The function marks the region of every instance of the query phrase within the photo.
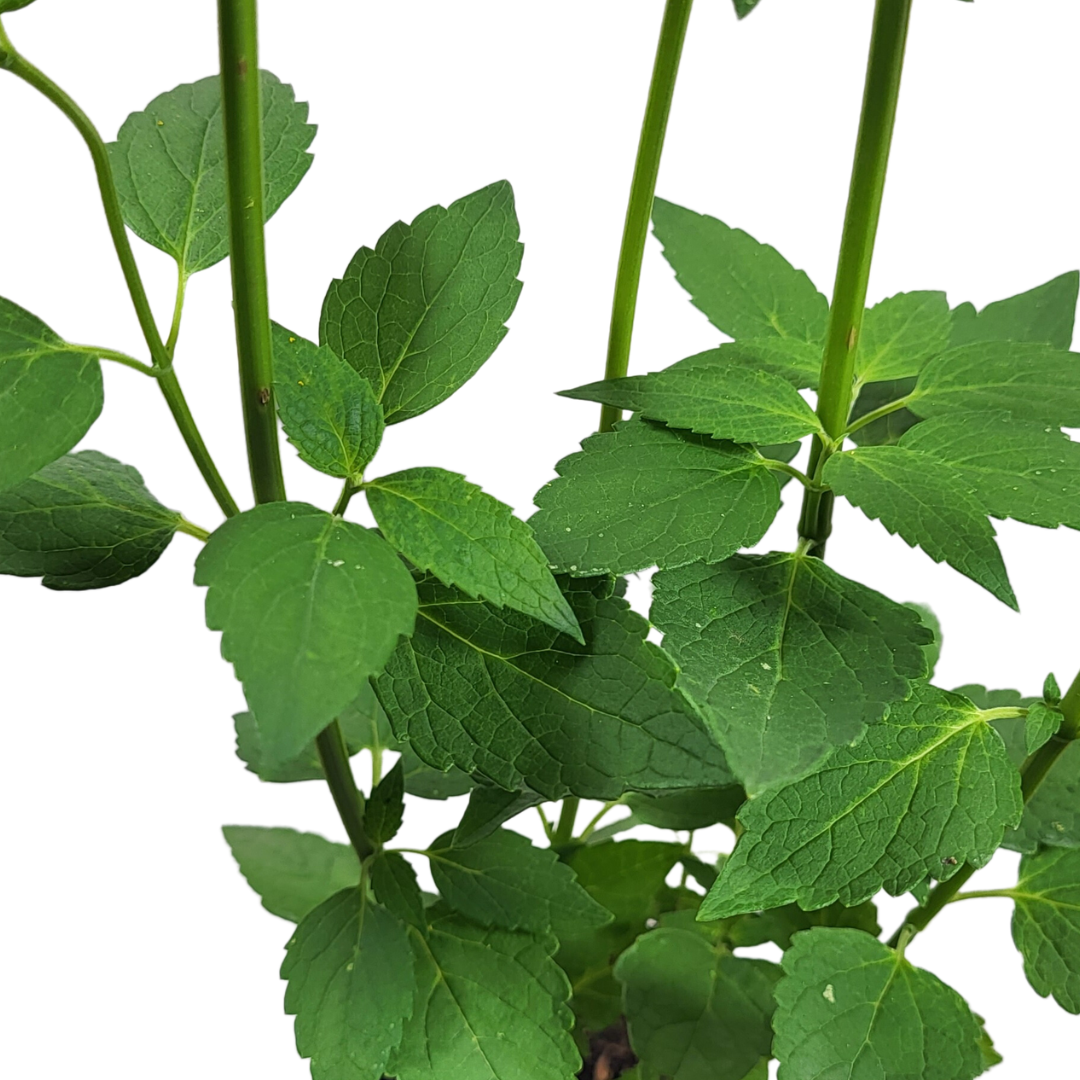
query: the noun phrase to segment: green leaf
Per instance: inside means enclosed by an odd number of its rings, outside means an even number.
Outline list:
[[[15,486],[67,452],[85,435],[100,413],[104,402],[100,362],[92,351],[67,344],[37,317],[10,301],[0,297],[0,492]]]
[[[262,505],[226,521],[211,537],[196,561],[195,584],[207,586],[206,617],[208,628],[223,631],[222,656],[233,663],[259,727],[263,762],[274,765],[295,756],[357,696],[367,678],[380,670],[402,636],[412,632],[417,602],[411,576],[390,546],[374,532],[302,503],[281,502]]]
[[[557,569],[580,577],[604,572],[629,573],[655,565],[668,568],[699,560],[716,562],[760,541],[779,508],[779,485],[762,457],[751,449],[635,419],[617,424],[614,431],[591,436],[582,443],[582,450],[557,463],[559,478],[542,487],[534,499],[540,511],[529,521],[543,550]]]
[[[1042,702],[1036,702],[1029,709],[1025,722],[1025,748],[1028,755],[1032,754],[1047,742],[1057,731],[1060,727],[1064,718],[1060,711]]]
[[[1043,698],[1046,703],[1052,705],[1056,705],[1060,704],[1062,696],[1057,680],[1052,672],[1046,676],[1043,686]]]
[[[795,902],[808,911],[838,901],[850,908],[868,899],[882,888],[898,896],[929,875],[944,881],[966,862],[982,867],[1001,843],[1005,828],[1019,823],[1022,808],[1019,777],[998,734],[974,705],[959,696],[924,685],[906,702],[894,704],[886,717],[868,728],[860,743],[833,751],[818,770],[789,784],[768,789],[746,804],[738,817],[745,830],[701,909],[701,918],[716,919]]]
[[[358,480],[379,447],[384,428],[382,410],[368,381],[325,346],[318,346],[273,322],[272,329],[275,370],[275,399],[284,430],[303,460],[312,467],[331,476]]]
[[[783,1080],[813,1080],[820,1077],[858,1077],[865,1080],[971,1080],[987,1067],[982,1047],[987,1040],[979,1022],[962,998],[934,975],[913,966],[899,953],[859,930],[820,927],[798,935],[783,959],[784,977],[776,987],[775,1050]]]
[[[138,471],[95,451],[82,451],[51,462],[30,478],[0,494],[0,573],[41,578],[44,586],[58,590],[94,589],[117,585],[149,570],[170,543],[182,517],[159,503],[146,488]]]
[[[143,111],[131,113],[108,149],[125,222],[143,240],[174,257],[184,277],[216,264],[228,255],[229,246],[225,167],[226,163],[219,77],[215,75],[174,89],[155,98]],[[308,105],[295,100],[293,89],[268,72],[261,71],[264,154],[264,209],[268,220],[303,179],[313,159],[308,150],[317,128],[307,123]]]
[[[752,793],[765,784],[804,773],[833,746],[852,742],[894,702],[907,698],[913,682],[927,673],[923,647],[932,639],[916,613],[839,574],[819,559],[787,553],[737,556],[715,566],[698,563],[654,575],[651,622],[664,633],[664,646],[680,669],[680,683],[701,708],[737,775]]]
[[[366,804],[364,819],[365,831],[374,842],[381,844],[393,839],[400,828],[404,814],[404,772],[403,763],[400,759],[387,775],[374,787]]]
[[[371,884],[376,897],[398,919],[415,927],[423,933],[427,932],[427,915],[425,910],[423,896],[419,888],[415,871],[401,854],[383,851],[376,854],[371,862]]]
[[[1062,1008],[1073,1014],[1080,1014],[1080,849],[1050,848],[1026,856],[1021,860],[1018,884],[1009,894],[1015,902],[1012,930],[1013,939],[1024,959],[1024,970],[1030,984],[1041,997],[1051,994]]]
[[[901,408],[867,424],[851,434],[851,439],[860,446],[895,445],[909,429],[920,422],[920,418],[906,408]],[[879,408],[907,397],[914,389],[917,378],[864,384],[859,390],[850,412],[850,422],[853,423]]]
[[[527,786],[553,800],[570,794],[607,800],[620,797],[624,791],[695,787],[732,782],[722,755],[691,706],[674,686],[676,671],[670,660],[646,639],[648,624],[619,597],[605,596],[607,581],[575,582],[567,595],[585,634],[585,646],[516,612],[495,610],[427,577],[418,583],[421,602],[415,635],[398,648],[374,686],[397,734],[434,768],[458,767],[514,792]]]
[[[951,345],[955,347],[977,341],[1000,340],[1023,342],[1045,342],[1065,351],[1071,347],[1080,275],[1077,271],[1071,271],[1039,286],[1010,298],[992,303],[977,313],[973,305],[967,303],[959,305],[952,313]]]
[[[24,8],[35,0],[0,0],[0,14]]]
[[[398,222],[382,235],[374,250],[364,247],[355,254],[342,279],[333,280],[323,304],[320,338],[370,382],[390,424],[417,416],[445,400],[477,372],[507,333],[504,324],[514,310],[522,283],[516,278],[522,255],[512,189],[507,181],[500,181],[453,202],[450,207],[432,206],[408,225]]]
[[[829,305],[804,272],[794,268],[775,249],[722,222],[657,198],[652,213],[655,234],[662,244],[664,256],[673,267],[679,284],[690,293],[693,304],[700,309],[719,330],[733,338],[779,335],[817,343],[823,341]]]
[[[941,654],[942,644],[942,631],[940,621],[929,606],[913,602],[905,602],[902,606],[916,612],[924,627],[930,631],[934,640],[922,646],[927,662],[927,679],[932,680]]]
[[[507,791],[497,787],[479,786],[472,791],[465,811],[453,835],[453,846],[464,847],[488,837],[508,821],[529,809],[537,807],[544,801],[543,796],[531,791]]]
[[[877,919],[877,907],[868,901],[851,908],[837,903],[807,913],[795,904],[737,917],[731,920],[731,925],[722,931],[724,937],[732,948],[752,947],[771,941],[785,950],[789,948],[796,933],[815,927],[847,927],[857,929],[875,937],[880,936],[881,928]]]
[[[944,292],[924,291],[898,294],[866,310],[858,343],[855,368],[857,380],[861,383],[903,379],[917,375],[926,362],[949,347],[951,323],[951,315]]]
[[[773,990],[781,974],[777,965],[761,960],[739,959],[716,949],[697,932],[664,927],[643,935],[617,960],[615,976],[623,985],[624,1009],[642,1080],[743,1080],[762,1058],[771,1057]]]
[[[978,502],[969,493],[964,476],[937,458],[920,451],[882,445],[839,453],[830,458],[823,471],[823,481],[871,518],[879,520],[890,533],[898,534],[912,547],[917,545],[936,562],[945,561],[1015,610],[1019,610],[995,537],[995,532]]]
[[[756,8],[760,0],[733,0],[735,10],[738,18],[743,19],[752,11]]]
[[[312,1080],[380,1080],[391,1055],[402,1042],[402,1033],[414,1006],[413,959],[405,929],[388,911],[366,898],[362,889],[348,888],[332,896],[303,920],[289,943],[280,976],[289,981],[285,997],[285,1013],[295,1016],[296,1043],[299,1056],[311,1059]]]
[[[509,607],[544,622],[582,642],[580,628],[548,567],[547,560],[526,524],[513,515],[511,508],[459,475],[439,468],[412,468],[365,484],[369,504],[382,533],[411,563],[475,598],[486,600],[497,608]]]
[[[339,891],[360,884],[360,867],[355,853],[350,846],[331,842],[316,834],[300,832],[287,828],[267,828],[252,826],[224,826],[223,832],[241,872],[268,911],[290,921],[299,922],[310,912]]]
[[[730,785],[722,787],[705,788],[650,794],[630,792],[623,799],[639,823],[676,831],[692,831],[720,823],[733,825],[736,813],[747,797],[740,785]]]

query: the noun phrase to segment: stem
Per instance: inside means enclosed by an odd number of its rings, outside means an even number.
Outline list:
[[[187,534],[205,543],[210,538],[211,532],[181,517],[176,526],[177,531]]]
[[[337,809],[356,854],[362,862],[374,852],[374,848],[364,829],[364,800],[356,786],[340,725],[336,720],[316,737],[316,744],[321,763]]]
[[[370,748],[372,763],[372,788],[378,785],[382,778],[383,752],[381,745],[375,745]]]
[[[570,843],[573,839],[573,831],[580,803],[580,798],[571,796],[564,799],[558,823],[555,830],[553,840],[553,846],[560,846]]]
[[[342,491],[331,512],[338,517],[344,515],[353,496],[361,489],[362,485],[356,484],[350,479],[346,479],[344,483]]]
[[[587,840],[594,832],[603,818],[613,809],[617,806],[622,805],[622,798],[605,803],[593,818],[589,821],[579,837],[581,841]]]
[[[542,807],[538,806],[536,808],[541,820],[544,832],[549,845],[552,845],[554,841],[554,835],[551,824],[544,812]]]
[[[662,151],[680,60],[693,0],[668,0],[665,7],[631,186],[618,264],[610,325],[605,379],[624,377],[627,373],[640,274]],[[601,432],[609,431],[622,415],[622,410],[603,404],[599,428]]]
[[[976,890],[958,893],[948,902],[953,903],[965,900],[979,898],[1013,898],[1016,891],[1009,889],[990,889],[988,890]]]
[[[826,434],[837,449],[842,441],[851,406],[855,358],[863,314],[895,118],[912,0],[876,0],[862,109],[819,384],[817,412]],[[799,534],[813,541],[820,557],[832,527],[833,492],[805,492]],[[820,436],[814,436],[808,472],[813,477],[831,451]]]
[[[178,261],[178,280],[171,326],[168,338],[165,344],[165,348],[171,360],[173,358],[179,335],[182,315],[186,292],[187,276],[182,265]]]
[[[810,491],[818,491],[823,490],[803,472],[787,463],[764,457],[762,460],[766,468],[787,474],[797,480]]]
[[[160,374],[160,369],[144,363],[124,353],[115,350],[103,349],[92,346],[76,345],[65,345],[65,351],[71,351],[93,356],[100,360],[112,361],[133,369],[145,375],[156,378]]]
[[[888,403],[866,414],[846,427],[844,434],[848,436],[879,419],[906,407],[910,399],[910,394],[893,402]]]

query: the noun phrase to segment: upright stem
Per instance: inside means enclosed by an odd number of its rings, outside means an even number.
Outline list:
[[[876,0],[863,102],[819,385],[817,412],[829,441],[814,437],[808,473],[813,479],[842,437],[850,411],[856,352],[861,325],[894,125],[912,0]],[[800,525],[800,537],[813,541],[815,554],[821,556],[831,529],[834,495],[830,492],[805,492]]]
[[[374,848],[364,829],[364,801],[355,784],[347,751],[340,725],[336,721],[316,737],[316,746],[331,793],[347,834],[361,862],[374,852]]]
[[[552,846],[558,846],[570,843],[573,839],[573,832],[580,803],[580,799],[575,796],[569,796],[563,800],[559,820],[553,835]]]
[[[662,151],[680,60],[693,0],[667,0],[665,8],[630,192],[617,271],[609,335],[605,378],[619,378],[627,374],[640,274]],[[621,417],[622,411],[604,404],[601,411],[600,432],[609,431]]]

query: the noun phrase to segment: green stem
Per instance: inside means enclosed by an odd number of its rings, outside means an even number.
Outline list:
[[[623,803],[622,799],[617,799],[605,803],[593,818],[589,821],[579,837],[580,841],[585,841],[591,836],[605,816],[613,809]]]
[[[606,379],[624,377],[627,373],[640,274],[662,151],[684,41],[693,0],[667,0],[664,12],[631,186],[615,283],[605,374]],[[600,432],[609,431],[622,415],[622,411],[604,404],[601,411]]]
[[[179,335],[186,292],[187,276],[181,264],[178,262],[178,282],[175,297],[173,315],[168,338],[165,344],[165,348],[171,360],[174,356]]]
[[[335,721],[316,737],[316,745],[325,776],[340,817],[357,856],[362,862],[374,852],[374,848],[364,829],[364,800],[355,783],[344,738],[339,723]]]
[[[350,479],[346,479],[341,493],[333,508],[332,513],[337,516],[344,516],[346,511],[353,496],[361,489],[362,485],[355,483]]]
[[[1015,895],[1015,891],[1010,889],[989,889],[987,890],[975,890],[957,893],[948,903],[953,903],[965,900],[980,898],[1013,898]]]
[[[580,803],[579,797],[570,796],[563,800],[559,820],[554,833],[553,846],[561,846],[570,843],[573,839],[573,832]]]
[[[538,806],[536,808],[541,820],[543,829],[549,846],[553,844],[554,840],[554,833],[550,822],[544,812],[542,807]]]
[[[211,532],[181,517],[176,526],[177,531],[187,534],[205,543],[210,538]]]
[[[842,441],[851,406],[856,352],[863,314],[895,118],[912,0],[876,0],[862,109],[819,384],[817,413],[835,449]],[[805,492],[799,534],[813,541],[816,555],[822,556],[832,526],[833,492]],[[807,474],[814,477],[830,452],[825,440],[815,435]]]
[[[855,432],[883,417],[889,415],[906,407],[910,399],[910,395],[886,404],[864,415],[846,427],[844,435],[849,436]]]
[[[762,458],[765,467],[773,471],[781,472],[792,477],[797,480],[806,488],[811,491],[819,491],[824,490],[800,470],[784,462],[768,458]]]
[[[154,378],[159,376],[161,369],[146,364],[124,353],[114,350],[82,345],[69,344],[65,346],[65,351],[71,351],[93,356],[100,360],[106,360],[118,363]]]

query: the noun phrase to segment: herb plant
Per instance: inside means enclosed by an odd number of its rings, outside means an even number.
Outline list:
[[[257,66],[256,0],[219,0],[221,73],[159,95],[106,142],[76,103],[21,54],[0,25],[0,66],[41,92],[75,124],[93,158],[109,228],[146,342],[148,359],[67,341],[11,298],[0,299],[0,571],[68,591],[116,586],[151,569],[178,531],[202,541],[194,576],[249,707],[235,718],[238,757],[267,783],[326,782],[350,844],[286,828],[226,826],[224,838],[264,908],[296,924],[280,967],[299,1052],[317,1080],[566,1080],[575,1075],[663,1080],[764,1080],[775,1057],[782,1080],[831,1076],[968,1080],[999,1061],[983,1021],[951,987],[905,958],[906,947],[951,901],[993,895],[1014,900],[1013,936],[1033,990],[1080,1014],[1080,676],[1063,691],[1049,674],[1040,694],[932,685],[941,632],[933,615],[847,578],[825,560],[837,495],[1016,608],[990,518],[1080,529],[1080,450],[1062,429],[1080,427],[1080,378],[1071,346],[1080,274],[1070,273],[979,310],[931,291],[904,292],[866,309],[867,287],[898,98],[911,0],[877,0],[848,206],[832,303],[776,250],[718,219],[653,197],[691,0],[667,0],[620,251],[605,377],[564,392],[602,405],[600,425],[540,491],[529,523],[464,476],[434,465],[383,475],[372,463],[388,428],[429,411],[463,386],[496,351],[518,299],[522,251],[512,189],[502,180],[392,226],[328,285],[315,343],[270,319],[263,226],[307,173],[314,130],[290,86]],[[230,258],[242,403],[255,507],[241,510],[201,438],[173,365],[189,278]],[[91,449],[76,450],[103,408],[101,361],[123,364],[156,381],[225,521],[209,531],[158,501],[135,468]],[[678,281],[727,342],[653,373],[627,375],[638,282],[650,219]],[[167,334],[157,328],[126,230],[176,260],[176,308]],[[439,800],[468,794],[464,815],[419,851],[394,846],[409,796]],[[332,509],[287,500],[277,424],[306,464],[342,482]],[[782,487],[803,499],[794,550],[751,554],[779,511]],[[1024,854],[1015,888],[960,891],[1000,847]],[[693,832],[722,823],[739,839],[717,863],[694,851]],[[626,576],[656,567],[648,621],[626,602]],[[904,924],[882,936],[874,896],[912,894]],[[547,847],[506,826],[524,813],[540,814]],[[349,758],[367,752],[373,787],[359,791]],[[356,496],[366,499],[377,530],[346,518]],[[670,831],[666,841],[619,838],[638,824]],[[437,893],[422,891],[409,856],[427,861]],[[744,952],[769,941],[784,951],[781,965]],[[601,800],[600,812],[579,828],[579,800]],[[0,0],[1,16],[34,0]],[[742,18],[759,0],[734,0]]]

